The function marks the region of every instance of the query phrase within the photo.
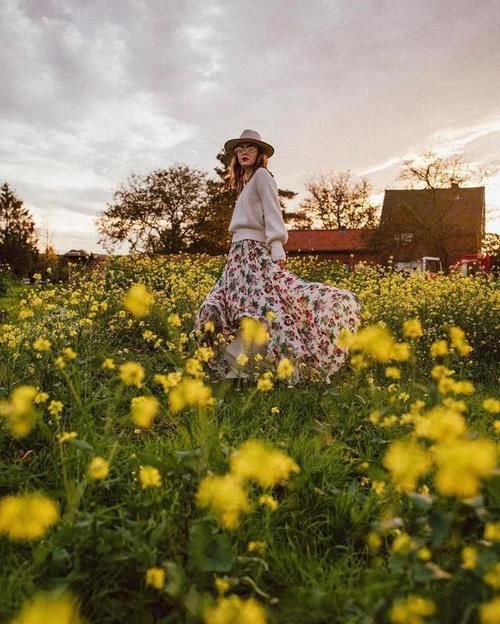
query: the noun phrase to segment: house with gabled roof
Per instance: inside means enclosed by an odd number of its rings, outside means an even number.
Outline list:
[[[352,266],[361,260],[370,263],[386,264],[391,256],[394,262],[407,262],[427,256],[440,257],[444,269],[448,268],[462,255],[479,254],[485,231],[485,187],[461,187],[453,182],[449,188],[427,189],[386,189],[378,229],[288,230],[288,243],[283,247],[289,256],[315,255],[322,258],[339,260]]]
[[[461,187],[453,182],[449,188],[425,189],[387,189],[385,193],[379,227],[373,238],[373,243],[379,253],[380,261],[385,264],[391,255],[395,262],[406,262],[426,256],[440,257],[444,267],[448,267],[456,261],[459,256],[467,254],[479,254],[485,230],[485,187]]]

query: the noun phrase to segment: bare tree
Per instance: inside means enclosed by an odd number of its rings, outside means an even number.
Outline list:
[[[318,218],[321,222],[324,229],[359,228],[374,228],[377,224],[377,208],[370,203],[369,197],[371,190],[371,185],[367,179],[361,178],[359,182],[353,183],[351,171],[337,171],[333,170],[328,172],[314,175],[306,182],[306,188],[310,195],[299,206],[308,216]]]
[[[454,251],[455,241],[469,236],[469,231],[459,211],[460,204],[455,200],[460,197],[460,186],[479,184],[495,173],[498,167],[494,162],[478,165],[467,162],[462,155],[455,154],[447,157],[440,157],[435,152],[428,150],[415,158],[404,161],[397,179],[407,182],[406,189],[421,189],[420,193],[425,193],[425,202],[421,197],[413,203],[409,199],[403,203],[397,217],[391,215],[392,222],[381,222],[379,231],[374,239],[377,248],[387,253],[394,247],[396,237],[411,232],[413,239],[412,248],[417,249],[425,246],[429,252],[440,257],[446,268]],[[422,204],[427,204],[430,209],[422,209]]]
[[[481,251],[483,254],[499,256],[500,254],[500,234],[494,233],[486,233],[482,243]]]
[[[288,211],[283,213],[284,220],[287,225],[291,225],[293,229],[302,229],[307,230],[312,229],[313,224],[313,220],[304,210],[294,212]]]
[[[454,154],[447,157],[439,157],[433,150],[428,150],[416,158],[404,160],[398,179],[408,181],[407,188],[425,188],[432,189],[448,187],[453,183],[460,185],[473,183],[481,184],[498,171],[498,163],[492,162],[474,165],[466,161],[462,155]]]

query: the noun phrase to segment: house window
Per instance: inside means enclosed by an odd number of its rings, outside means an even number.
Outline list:
[[[414,233],[410,232],[406,232],[401,233],[395,233],[394,236],[394,242],[398,244],[399,245],[408,245],[414,242]]]

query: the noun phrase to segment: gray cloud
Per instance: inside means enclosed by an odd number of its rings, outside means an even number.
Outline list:
[[[397,164],[407,154],[446,140],[439,132],[466,132],[482,124],[492,125],[492,132],[456,142],[476,160],[500,156],[494,128],[500,117],[500,84],[496,79],[500,65],[500,14],[496,0],[474,4],[463,0],[343,1],[263,1],[89,0],[4,0],[0,25],[1,41],[2,89],[0,93],[0,173],[39,214],[56,209],[59,220],[74,214],[95,215],[132,171],[142,173],[180,161],[210,171],[216,164],[215,155],[227,138],[238,136],[244,127],[256,128],[277,148],[271,164],[281,186],[303,192],[304,178],[319,168],[375,169],[387,161],[394,164],[372,174],[378,191],[395,179]],[[500,195],[495,189],[490,197],[500,206]],[[87,243],[93,231],[82,233]],[[66,247],[59,237],[56,245]]]

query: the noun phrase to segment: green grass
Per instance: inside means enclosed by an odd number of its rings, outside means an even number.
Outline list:
[[[49,315],[24,329],[27,339],[18,348],[18,357],[2,346],[0,372],[4,396],[20,383],[33,383],[65,405],[59,422],[42,407],[41,423],[25,438],[15,439],[4,429],[0,430],[0,495],[39,490],[61,503],[61,519],[40,542],[14,543],[0,535],[1,584],[0,621],[9,622],[25,601],[39,590],[68,586],[81,598],[83,612],[90,623],[201,623],[201,606],[215,597],[214,577],[227,576],[233,594],[256,597],[265,607],[272,624],[366,624],[388,622],[388,613],[395,600],[414,594],[433,598],[438,611],[427,623],[478,623],[477,605],[490,599],[494,592],[481,579],[498,556],[498,547],[480,544],[485,523],[499,518],[498,478],[485,482],[480,501],[464,502],[436,495],[432,504],[396,493],[381,462],[392,440],[407,436],[411,427],[400,424],[387,428],[373,425],[367,417],[375,408],[402,415],[417,398],[434,406],[441,398],[427,372],[429,367],[404,366],[401,383],[390,385],[380,364],[360,375],[348,365],[337,373],[331,385],[290,388],[281,382],[269,393],[257,392],[253,386],[237,392],[227,382],[214,383],[215,407],[172,414],[160,387],[152,382],[153,373],[174,369],[167,350],[155,350],[141,339],[142,328],[119,326],[110,330],[109,318],[98,319],[94,330],[53,339],[58,348],[73,343],[79,357],[61,372],[50,354],[35,355],[29,344],[44,330],[50,338],[69,329],[63,322],[61,330]],[[258,438],[285,452],[300,466],[300,473],[271,491],[280,505],[274,512],[256,504],[235,532],[226,530],[195,503],[197,488],[206,474],[227,472],[230,454],[248,438]],[[472,378],[477,390],[467,401],[466,421],[471,436],[493,437],[493,416],[482,408],[483,399],[497,395],[496,371],[469,370],[456,359],[457,376]],[[438,579],[413,552],[404,556],[390,551],[394,532],[381,533],[384,542],[377,553],[367,548],[366,537],[383,517],[393,519],[422,546],[432,546],[432,561],[451,576]],[[160,398],[162,410],[152,429],[136,432],[128,416],[131,398],[149,392]],[[100,369],[104,357],[142,362],[148,373],[145,388],[123,387],[115,372]],[[117,441],[109,478],[82,486],[91,456],[108,454]],[[140,464],[158,467],[164,480],[161,488],[142,490],[136,478]],[[160,564],[167,569],[167,587],[161,592],[144,585],[145,569]],[[14,324],[26,288],[19,287],[0,300],[0,307]],[[461,568],[461,548],[470,542],[481,550],[477,572]],[[78,431],[78,439],[61,447],[55,438],[57,430]],[[158,316],[150,321],[167,341],[176,338]],[[268,545],[262,554],[248,553],[249,541],[264,541]],[[386,481],[386,490],[378,495],[372,486],[373,481]],[[111,308],[120,309],[112,287],[107,293]],[[56,312],[67,305],[68,293],[61,292]],[[262,490],[252,484],[250,497],[256,502]],[[434,493],[432,475],[423,479]],[[179,354],[173,354],[179,368],[183,361]],[[389,401],[404,392],[409,398]],[[279,407],[280,414],[270,413],[273,406]]]

